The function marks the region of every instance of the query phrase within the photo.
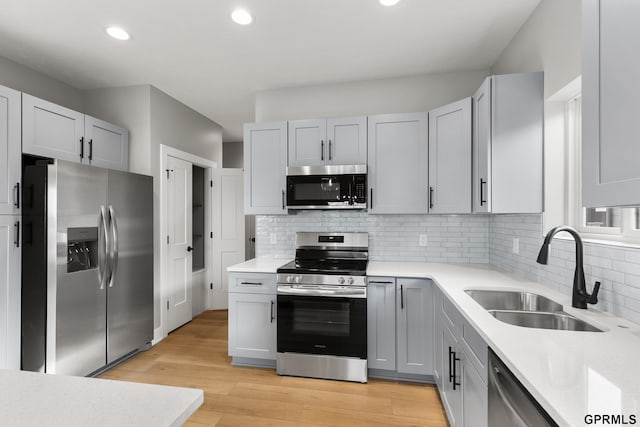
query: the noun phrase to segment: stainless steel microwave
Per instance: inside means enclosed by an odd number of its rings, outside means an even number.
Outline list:
[[[286,196],[288,209],[367,209],[367,165],[327,165],[324,166],[287,167],[287,192]]]

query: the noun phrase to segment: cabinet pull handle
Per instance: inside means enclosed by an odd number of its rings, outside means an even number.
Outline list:
[[[454,376],[452,368],[452,357],[453,353],[452,348],[453,347],[449,346],[449,355],[448,359],[449,375],[449,380],[450,384],[454,379]]]
[[[480,183],[480,206],[483,206],[486,202],[486,200],[484,200],[484,185],[488,182],[481,178]]]
[[[93,143],[93,141],[91,138],[88,143],[89,145],[89,153],[88,157],[89,161],[92,161]]]
[[[403,311],[404,307],[404,296],[403,285],[400,286],[400,290],[401,296],[400,295],[401,308]]]
[[[80,154],[80,158],[83,159],[84,157],[84,137],[81,137],[80,139],[81,147]]]
[[[273,300],[271,300],[271,312],[270,323],[274,323],[273,322],[275,318],[274,311],[274,305],[275,305]]]
[[[239,284],[244,285],[250,285],[257,286],[261,286],[264,284],[261,282],[246,282],[244,281]]]
[[[325,141],[321,140],[321,161],[324,161],[324,142]]]
[[[434,190],[433,187],[430,186],[429,189],[429,208],[432,209],[433,209],[434,206],[433,201],[433,194]]]
[[[20,209],[20,184],[19,182],[14,186],[15,190],[15,197],[14,206],[18,209]]]
[[[371,188],[370,191],[370,208],[373,209],[373,188]]]
[[[330,140],[328,141],[329,147],[328,146],[329,154],[329,159],[331,162],[332,158],[332,141]]]
[[[456,390],[456,386],[460,386],[461,385],[460,383],[456,381],[457,374],[456,363],[460,361],[460,358],[457,358],[456,355],[457,352],[454,351],[453,354],[453,390]]]
[[[21,247],[20,246],[20,221],[18,221],[14,224],[15,230],[15,239],[14,243],[17,248]]]

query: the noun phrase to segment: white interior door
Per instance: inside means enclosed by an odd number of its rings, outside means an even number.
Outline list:
[[[168,305],[168,315],[167,332],[172,331],[192,319],[192,206],[192,163],[173,157],[168,155],[167,216],[168,245],[167,285]]]
[[[213,169],[213,205],[212,210],[214,214],[213,223],[213,252],[214,256],[212,278],[213,290],[211,309],[228,309],[228,284],[227,267],[245,260],[245,218],[243,208],[243,174],[242,169]]]

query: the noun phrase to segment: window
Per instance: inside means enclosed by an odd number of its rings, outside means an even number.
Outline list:
[[[636,243],[640,243],[640,208],[634,207],[630,208],[624,207],[606,207],[586,208],[582,206],[581,193],[581,95],[578,94],[567,101],[566,117],[567,135],[567,177],[569,201],[567,208],[567,220],[587,238],[613,240]]]

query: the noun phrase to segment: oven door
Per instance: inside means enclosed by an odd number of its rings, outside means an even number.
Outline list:
[[[278,353],[292,352],[297,353],[367,358],[367,315],[366,298],[339,297],[331,296],[279,295],[277,297],[277,349]]]

